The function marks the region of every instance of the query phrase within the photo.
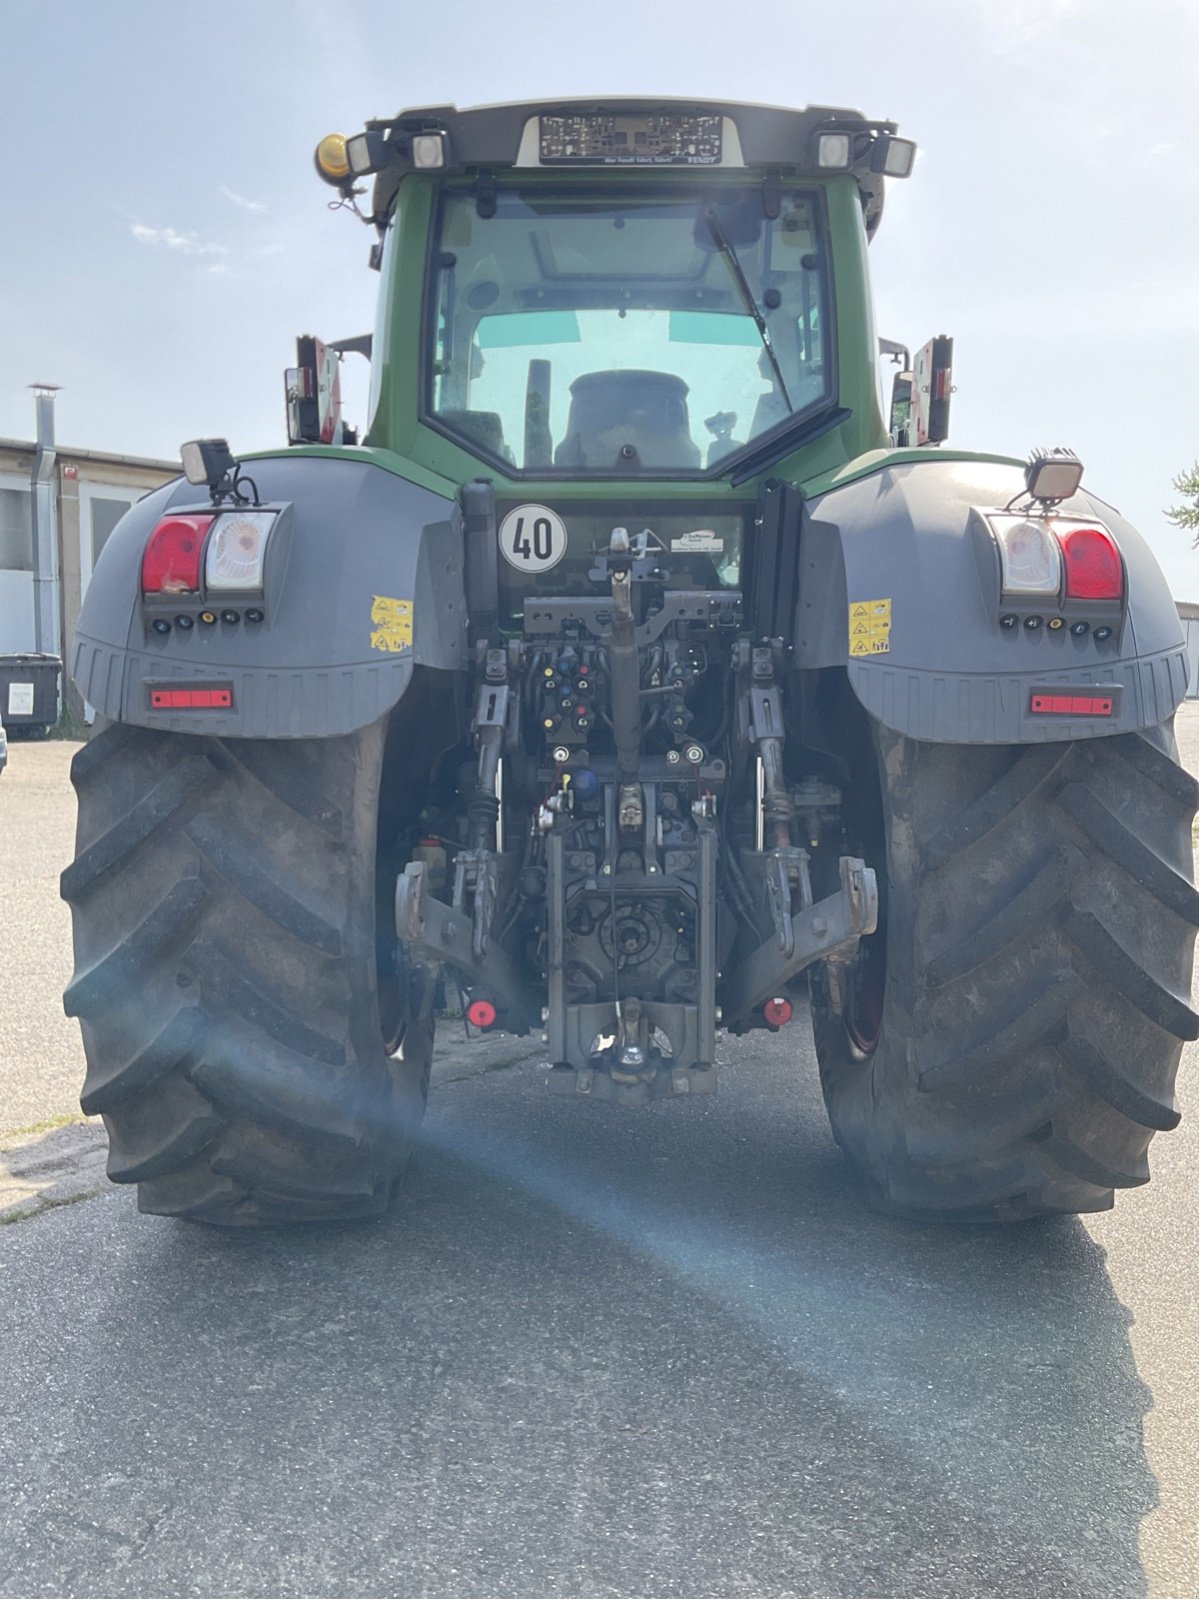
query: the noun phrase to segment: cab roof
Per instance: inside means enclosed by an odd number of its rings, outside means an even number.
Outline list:
[[[729,101],[636,97],[612,97],[518,102],[461,109],[451,105],[414,108],[366,124],[387,164],[379,163],[372,203],[376,221],[385,220],[402,177],[423,165],[414,156],[413,143],[423,135],[442,136],[443,170],[485,172],[508,168],[579,172],[647,170],[739,170],[818,174],[817,135],[847,132],[852,153],[849,169],[860,185],[868,234],[873,234],[882,214],[884,184],[877,153],[896,130],[895,123],[869,119],[855,109],[825,106],[794,109]]]

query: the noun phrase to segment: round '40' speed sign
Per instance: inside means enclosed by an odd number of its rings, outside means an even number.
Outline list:
[[[499,527],[498,540],[500,553],[513,568],[526,573],[539,573],[554,567],[565,556],[567,549],[567,530],[561,517],[553,510],[543,505],[531,503],[516,507],[505,516]]]

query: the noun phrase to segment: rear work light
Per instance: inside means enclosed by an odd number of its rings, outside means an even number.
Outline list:
[[[823,132],[817,136],[817,165],[824,170],[846,170],[851,166],[853,155],[853,142],[850,134],[843,132]]]
[[[262,592],[266,550],[276,513],[251,510],[222,513],[216,519],[209,538],[205,563],[205,584],[207,592]]]
[[[1066,594],[1069,599],[1121,600],[1124,593],[1124,579],[1121,557],[1114,541],[1108,532],[1098,527],[1076,527],[1056,535],[1062,550],[1066,573]]]
[[[1057,597],[1060,591],[1062,564],[1059,544],[1044,521],[1034,518],[1002,516],[990,519],[1000,554],[1002,593],[1009,597]]]
[[[198,515],[169,515],[160,520],[147,541],[142,560],[142,589],[145,594],[194,594],[200,591],[201,558],[206,534],[215,519],[212,514]]]

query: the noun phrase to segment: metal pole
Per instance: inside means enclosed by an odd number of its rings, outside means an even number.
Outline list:
[[[36,449],[31,475],[32,500],[34,641],[36,652],[58,656],[60,652],[58,594],[58,535],[55,478],[56,455],[54,427],[54,385],[33,385],[36,397]]]

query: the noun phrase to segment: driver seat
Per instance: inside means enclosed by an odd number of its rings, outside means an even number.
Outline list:
[[[617,370],[582,374],[570,387],[571,400],[566,435],[554,454],[555,467],[626,472],[674,467],[697,468],[702,454],[691,437],[687,405],[688,385],[675,374],[651,371]]]

